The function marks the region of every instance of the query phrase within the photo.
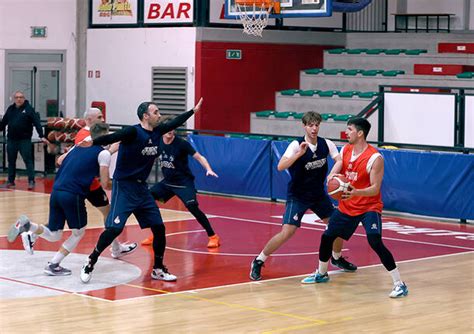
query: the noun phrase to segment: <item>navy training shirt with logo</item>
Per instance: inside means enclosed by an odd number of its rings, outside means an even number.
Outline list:
[[[170,144],[165,144],[162,137],[160,144],[160,166],[161,166],[164,178],[164,183],[172,185],[186,185],[194,182],[194,177],[189,167],[188,160],[188,156],[192,156],[197,152],[190,143],[183,139],[176,136]]]

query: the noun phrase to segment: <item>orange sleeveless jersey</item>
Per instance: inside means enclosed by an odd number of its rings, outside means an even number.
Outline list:
[[[370,145],[368,147],[355,161],[350,162],[353,150],[353,145],[347,144],[343,150],[343,157],[342,155],[343,164],[341,172],[350,182],[356,189],[366,188],[370,186],[370,176],[367,170],[367,165],[372,155],[378,153],[377,149]],[[339,201],[339,209],[341,212],[350,216],[356,216],[371,211],[382,213],[383,204],[380,191],[377,195],[369,197],[356,196],[348,200]]]
[[[77,145],[87,137],[90,136],[90,130],[86,129],[87,128],[83,128],[79,130],[75,138],[75,144]],[[101,186],[100,182],[98,178],[94,178],[94,179],[91,184],[90,189],[90,191],[93,191],[99,189]]]

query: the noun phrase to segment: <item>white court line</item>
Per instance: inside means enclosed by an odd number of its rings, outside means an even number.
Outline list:
[[[397,241],[411,243],[443,247],[461,249],[472,251],[474,248],[470,247],[457,246],[453,245],[435,243],[427,242],[412,240],[401,239],[388,237],[383,236],[382,239],[394,241]],[[222,218],[231,220],[235,220],[251,222],[259,224],[274,225],[282,226],[281,224],[272,222],[255,220],[242,218],[237,218],[225,216],[217,216],[217,215],[213,218]],[[320,231],[325,231],[325,229],[316,228],[312,227],[308,227],[302,226],[301,229],[304,229]],[[366,238],[366,234],[354,233],[353,235],[362,237]]]
[[[289,279],[307,276],[312,273],[307,274],[288,276],[279,278],[269,279],[257,281],[252,281],[218,286],[198,289],[186,290],[187,291],[172,292],[161,294],[127,298],[113,301],[113,302],[130,301],[141,300],[151,298],[162,297],[172,295],[176,295],[188,293],[197,294],[200,292],[211,290],[215,290],[219,289],[250,285],[260,285],[264,284],[268,282],[274,282]],[[468,254],[474,254],[474,251],[468,251],[470,252],[455,253],[435,256],[423,258],[413,259],[401,261],[397,261],[397,265],[401,263],[406,263],[422,261],[435,259],[447,257],[463,255]],[[381,263],[379,264],[370,265],[358,267],[358,270],[362,269],[366,269],[381,266],[383,265]],[[337,270],[327,272],[331,275],[335,275],[345,273],[343,270]],[[305,285],[301,284],[300,286],[304,288],[311,285]],[[357,273],[346,273],[349,275],[355,274]]]

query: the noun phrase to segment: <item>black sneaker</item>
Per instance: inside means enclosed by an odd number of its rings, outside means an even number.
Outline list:
[[[334,257],[331,257],[331,263],[332,265],[344,270],[345,271],[347,271],[352,272],[357,270],[357,266],[349,262],[343,257],[341,256],[340,258],[336,260]]]
[[[264,262],[256,258],[252,261],[251,266],[250,275],[250,279],[256,281],[261,280],[261,269],[264,265]]]

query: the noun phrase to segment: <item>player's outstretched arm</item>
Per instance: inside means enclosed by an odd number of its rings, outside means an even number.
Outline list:
[[[206,176],[212,176],[217,178],[218,176],[212,169],[212,168],[206,158],[199,153],[197,151],[193,156],[193,158],[197,160],[203,167],[206,171]]]
[[[154,129],[154,131],[158,131],[160,134],[164,134],[175,129],[185,123],[192,115],[200,110],[203,101],[202,97],[197,104],[193,109],[181,114],[174,118],[169,121],[161,123]]]

